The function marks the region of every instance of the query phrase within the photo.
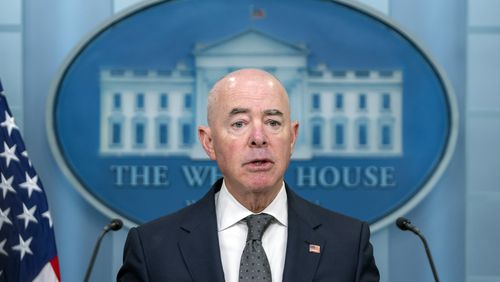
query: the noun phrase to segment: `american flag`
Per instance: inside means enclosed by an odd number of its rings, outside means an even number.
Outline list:
[[[29,158],[19,130],[10,111],[0,81],[0,282],[27,281],[60,281],[59,268],[52,221],[42,184]]]
[[[264,9],[262,8],[257,8],[253,5],[250,5],[250,15],[251,19],[260,19],[264,18],[266,14]]]
[[[311,244],[309,246],[309,252],[314,253],[315,253],[319,254],[321,251],[321,247],[319,245]]]

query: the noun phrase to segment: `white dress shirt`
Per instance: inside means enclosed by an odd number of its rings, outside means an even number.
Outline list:
[[[219,244],[223,269],[226,282],[238,282],[241,256],[245,246],[248,228],[245,221],[242,220],[253,213],[240,204],[229,192],[224,181],[221,190],[215,194],[215,199]],[[282,281],[284,267],[286,254],[288,216],[286,190],[283,184],[279,192],[269,206],[265,208],[262,212],[272,215],[275,219],[266,230],[263,235],[262,244],[267,256],[270,265],[273,282],[278,282]]]

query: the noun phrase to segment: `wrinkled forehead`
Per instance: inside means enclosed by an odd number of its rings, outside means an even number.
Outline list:
[[[287,94],[285,89],[282,85],[279,80],[272,75],[264,71],[256,69],[243,69],[229,74],[219,80],[213,87],[209,94],[208,98],[207,117],[209,124],[214,120],[220,111],[227,112],[232,111],[232,108],[243,108],[248,107],[254,109],[258,108],[262,111],[276,109],[283,113],[285,117],[290,117],[290,108]]]
[[[221,98],[218,104],[220,109],[225,111],[232,110],[235,108],[245,108],[253,111],[262,113],[266,111],[275,110],[287,115],[289,114],[289,108],[287,95],[281,88],[273,86],[272,81],[259,82],[249,81],[243,85],[237,85],[233,87],[228,87],[226,92],[221,93]]]

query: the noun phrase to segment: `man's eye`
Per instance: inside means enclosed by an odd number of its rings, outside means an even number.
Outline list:
[[[275,127],[280,126],[281,124],[281,123],[275,120],[269,120],[268,123],[270,126]]]
[[[232,125],[232,127],[239,128],[243,127],[244,125],[245,124],[241,121],[236,121],[238,122],[234,122]]]

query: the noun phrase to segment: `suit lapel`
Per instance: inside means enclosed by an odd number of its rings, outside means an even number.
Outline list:
[[[194,204],[198,206],[191,209],[192,213],[187,216],[181,227],[185,234],[178,242],[179,248],[185,261],[186,266],[191,274],[193,281],[224,281],[224,277],[219,248],[214,198],[214,194],[221,187],[219,182],[215,183],[210,192],[205,195],[199,202]]]
[[[179,247],[189,271],[194,281],[224,281],[224,275],[220,255],[215,208],[214,195],[221,187],[222,179],[214,184],[212,188],[196,205],[180,227],[186,233],[178,242]],[[326,246],[326,240],[320,236],[316,230],[322,225],[309,211],[308,205],[292,191],[287,186],[288,204],[288,236],[283,281],[312,281],[322,254]]]
[[[316,231],[321,225],[309,211],[308,207],[303,204],[302,200],[287,187],[288,203],[288,235],[286,255],[285,265],[283,277],[283,281],[312,281],[322,254],[326,246],[326,241]]]

